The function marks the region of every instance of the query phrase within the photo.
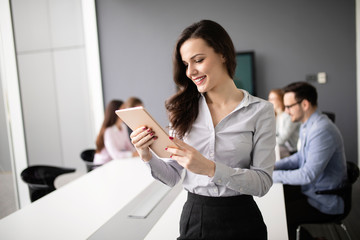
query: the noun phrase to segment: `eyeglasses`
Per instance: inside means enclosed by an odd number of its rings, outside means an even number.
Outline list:
[[[286,110],[287,108],[288,110],[296,105],[301,103],[303,100],[301,100],[295,103],[290,105],[286,105],[284,106]]]

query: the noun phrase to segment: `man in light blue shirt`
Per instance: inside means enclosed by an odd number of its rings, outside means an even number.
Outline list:
[[[340,196],[334,195],[316,194],[316,191],[339,188],[347,178],[346,169],[346,162],[343,142],[342,137],[340,132],[333,122],[326,116],[317,111],[317,91],[313,86],[305,82],[297,82],[289,85],[284,88],[285,93],[284,98],[285,109],[290,115],[293,122],[301,122],[300,135],[301,146],[297,153],[276,162],[273,174],[273,181],[285,184],[284,186],[289,239],[295,239],[296,231],[297,226],[308,221],[317,219],[321,221],[332,218],[337,215],[342,214],[344,210],[344,203]],[[287,185],[296,185],[296,187]]]

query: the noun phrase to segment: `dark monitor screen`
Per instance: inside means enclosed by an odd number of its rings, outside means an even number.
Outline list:
[[[255,82],[255,56],[254,52],[250,51],[246,52],[237,52],[236,55],[237,66],[235,70],[234,82],[237,87],[243,89],[247,91],[252,95],[256,95]]]

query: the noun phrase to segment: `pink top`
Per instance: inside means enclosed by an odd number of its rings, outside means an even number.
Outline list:
[[[130,141],[126,125],[123,122],[121,131],[116,125],[109,127],[105,130],[104,137],[104,143],[105,147],[101,151],[100,153],[96,153],[94,157],[94,164],[103,164],[113,159],[116,159],[132,157],[133,151],[135,150],[133,146]]]

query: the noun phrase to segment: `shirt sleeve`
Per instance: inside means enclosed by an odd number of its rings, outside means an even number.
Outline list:
[[[262,196],[266,194],[272,185],[272,175],[275,159],[275,143],[276,139],[275,134],[275,118],[272,106],[267,104],[263,108],[259,110],[257,119],[254,119],[255,123],[255,130],[253,134],[253,140],[252,159],[249,169],[245,168],[232,168],[221,163],[215,162],[216,165],[215,174],[212,180],[214,183],[224,185],[229,188],[239,192],[242,194],[246,194],[256,196]]]
[[[153,154],[151,159],[149,162],[145,162],[145,163],[149,168],[153,177],[154,178],[171,187],[175,186],[180,180],[183,167],[178,164],[175,160],[169,159],[160,159],[155,156]]]
[[[281,183],[282,181],[282,175],[281,177],[283,171],[279,171],[282,170],[293,170],[299,168],[299,154],[298,152],[294,154],[288,157],[287,157],[275,162],[275,166],[273,174],[273,181],[276,183]]]
[[[275,170],[290,170],[299,168],[299,153],[297,152],[290,156],[282,159],[278,161],[275,162]]]
[[[111,131],[107,131],[106,129],[104,136],[104,144],[108,152],[112,159],[116,159],[127,158],[132,157],[132,151],[127,149],[125,150],[123,150],[119,149],[119,145],[118,143],[122,141],[129,141],[128,139],[124,139],[121,135],[115,134]]]
[[[273,178],[274,182],[279,182],[284,184],[299,185],[305,185],[310,183],[314,181],[324,170],[330,160],[332,155],[336,148],[334,145],[334,140],[331,135],[326,129],[322,128],[318,128],[315,132],[310,134],[307,138],[305,149],[305,162],[302,166],[298,166],[298,168],[293,170],[278,170],[274,171]],[[281,169],[285,169],[286,164],[290,164],[287,166],[296,166],[289,163],[280,164],[280,163],[276,165]],[[291,157],[287,160],[293,160]]]

